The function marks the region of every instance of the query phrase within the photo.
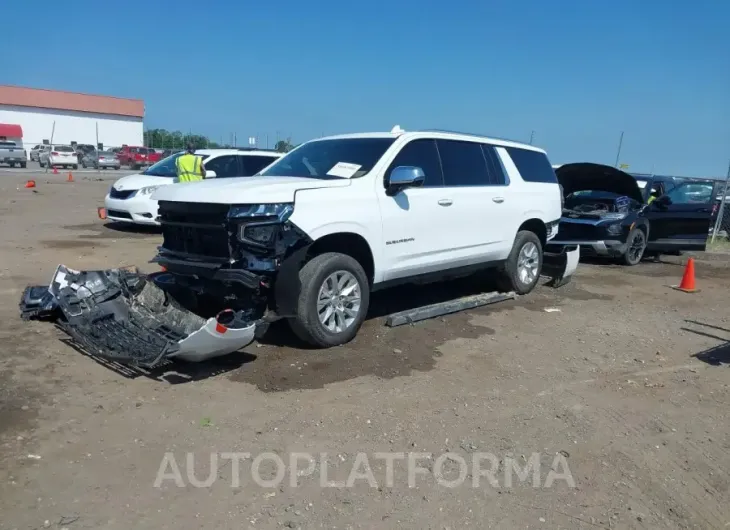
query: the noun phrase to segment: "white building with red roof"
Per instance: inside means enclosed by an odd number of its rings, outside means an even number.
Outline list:
[[[23,136],[23,143],[28,151],[37,144],[50,143],[53,133],[52,143],[57,144],[86,144],[97,145],[97,140],[106,148],[127,145],[143,145],[143,123],[145,107],[143,100],[122,98],[4,85],[0,85],[0,124],[20,125]]]

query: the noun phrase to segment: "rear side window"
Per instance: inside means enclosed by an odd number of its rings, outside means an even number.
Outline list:
[[[499,156],[492,145],[482,144],[482,150],[488,167],[489,179],[489,183],[492,185],[505,185],[509,183]]]
[[[262,156],[240,156],[240,161],[243,167],[243,176],[251,176],[257,173],[278,159],[278,157]]]
[[[557,183],[557,179],[554,171],[546,155],[541,152],[518,148],[510,147],[505,147],[524,181],[530,182],[551,183]]]
[[[411,166],[420,167],[423,171],[425,175],[425,181],[422,187],[438,187],[443,186],[443,177],[435,140],[429,139],[419,139],[410,142],[403,147],[397,155],[386,172],[385,178],[386,184],[390,174],[395,167],[402,166]]]
[[[478,143],[447,140],[437,140],[437,144],[442,166],[444,178],[444,185],[448,187],[457,186],[482,186],[491,184],[485,157],[482,150],[482,145]]]

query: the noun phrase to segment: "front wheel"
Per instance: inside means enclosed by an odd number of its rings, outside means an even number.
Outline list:
[[[533,290],[537,284],[542,270],[543,260],[543,251],[541,242],[538,236],[530,231],[519,231],[517,235],[511,252],[504,265],[500,280],[500,288],[505,291],[513,291],[517,294],[522,295],[527,294]]]
[[[622,257],[622,261],[625,265],[630,266],[637,265],[641,261],[645,251],[647,243],[646,235],[640,228],[634,228],[630,233],[627,242],[627,249]]]
[[[20,165],[21,168],[25,169],[27,167],[27,163],[25,162],[21,162]]]
[[[326,348],[347,343],[355,337],[366,316],[369,304],[369,283],[366,273],[358,261],[348,255],[337,253],[325,253],[313,258],[299,271],[300,289],[295,317],[289,322],[297,337],[316,347]]]

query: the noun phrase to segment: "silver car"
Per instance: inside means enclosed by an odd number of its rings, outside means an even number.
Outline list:
[[[94,150],[94,151],[87,153],[82,159],[81,163],[83,168],[91,167],[98,169],[112,168],[116,170],[120,170],[120,162],[116,157],[114,153],[107,151],[98,151]]]

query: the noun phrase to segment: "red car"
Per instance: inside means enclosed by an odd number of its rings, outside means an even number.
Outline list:
[[[150,148],[135,146],[123,146],[116,154],[116,158],[120,161],[120,165],[128,165],[132,170],[136,170],[144,166],[148,166],[159,161],[161,157],[154,149]]]

